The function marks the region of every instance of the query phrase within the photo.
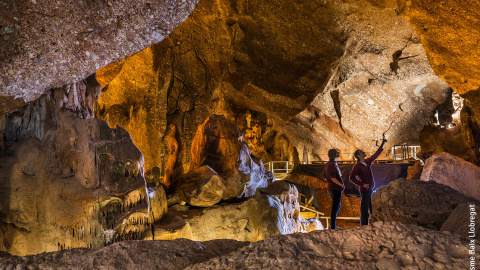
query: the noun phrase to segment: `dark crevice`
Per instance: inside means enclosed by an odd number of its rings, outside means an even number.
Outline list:
[[[343,128],[341,120],[342,121],[341,109],[339,95],[339,90],[332,90],[334,91],[330,91],[330,95],[333,101],[335,110],[338,118],[339,118],[339,123],[340,127],[344,133],[346,133],[344,129]]]

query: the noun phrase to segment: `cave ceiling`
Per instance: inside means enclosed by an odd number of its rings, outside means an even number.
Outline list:
[[[127,129],[145,156],[147,169],[165,163],[167,146],[165,138],[170,122],[180,127],[182,160],[188,163],[190,144],[197,126],[212,113],[223,114],[243,128],[254,153],[267,159],[291,159],[298,155],[304,159],[325,159],[325,150],[335,146],[348,156],[357,147],[371,152],[384,131],[388,130],[390,145],[418,141],[418,134],[431,115],[432,110],[446,98],[447,83],[467,99],[467,103],[477,116],[478,90],[478,50],[471,46],[478,43],[475,25],[479,15],[469,5],[479,5],[474,0],[458,4],[453,1],[308,1],[267,1],[218,1],[202,0],[186,20],[197,1],[147,2],[89,2],[65,3],[28,1],[16,2],[4,1],[2,9],[0,95],[2,113],[34,99],[47,89],[81,79],[97,70],[98,79],[104,89],[97,107],[97,117],[107,120],[111,126],[119,124]],[[448,9],[468,19],[461,20],[449,15]]]
[[[107,64],[120,60],[161,40],[189,15],[198,0],[166,1],[88,1],[84,0],[74,1],[34,0],[6,1],[0,2],[0,96],[0,115],[15,108],[24,101],[28,102],[37,98],[47,90],[81,80]],[[24,98],[20,101],[12,102],[13,98]]]
[[[348,160],[356,147],[371,152],[376,146],[375,141],[381,138],[383,132],[389,129],[391,144],[418,141],[418,134],[429,119],[434,108],[445,100],[448,85],[434,74],[415,30],[396,10],[397,6],[376,6],[368,2],[352,1],[343,4],[322,2],[290,2],[276,1],[255,5],[247,1],[204,1],[200,2],[190,17],[163,41],[121,62],[110,65],[97,72],[97,77],[104,90],[97,106],[97,117],[104,119],[112,126],[119,124],[127,129],[146,157],[147,170],[156,164],[164,163],[165,136],[169,122],[179,126],[184,145],[189,146],[196,127],[210,114],[223,114],[243,128],[253,153],[268,160],[291,160],[298,156],[302,159],[326,159],[326,151],[333,147],[340,148]],[[183,150],[183,161],[189,163],[189,148]]]

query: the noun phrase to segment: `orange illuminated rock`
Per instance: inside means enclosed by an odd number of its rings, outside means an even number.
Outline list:
[[[120,127],[110,129],[107,123],[101,120],[92,118],[93,104],[100,91],[100,87],[86,80],[66,87],[49,91],[38,100],[7,115],[5,121],[9,124],[5,129],[5,154],[0,156],[0,177],[1,181],[0,208],[0,226],[3,228],[0,233],[0,250],[19,255],[33,254],[77,247],[101,247],[120,240],[141,238],[144,231],[150,229],[150,223],[160,219],[167,211],[167,200],[162,186],[149,187],[147,195],[143,171],[143,155],[133,143],[129,134]]]
[[[274,180],[273,173],[266,171],[261,160],[253,157],[247,144],[243,142],[243,135],[239,127],[232,124],[222,115],[213,115],[208,118],[199,128],[193,140],[191,149],[192,159],[190,166],[190,171],[202,166],[207,165],[220,175],[225,181],[226,190],[223,199],[227,199],[242,196],[249,197],[254,195],[257,189],[265,187]]]
[[[179,194],[182,199],[192,206],[207,207],[211,206],[219,202],[223,198],[226,188],[223,179],[214,171],[209,166],[205,165],[194,169],[181,177],[178,181],[176,189],[177,194]]]
[[[480,31],[478,27],[480,3],[475,0],[458,1],[452,0],[442,0],[438,1],[430,0],[414,0],[408,2],[405,8],[405,17],[414,25],[428,56],[430,64],[437,75],[443,79],[459,94],[468,99],[469,106],[474,110],[477,121],[480,121],[480,77],[478,76],[480,68],[480,50],[478,50],[478,44],[480,44]]]
[[[277,181],[264,188],[259,189],[255,195],[247,199],[235,202],[218,204],[205,208],[193,208],[186,206],[174,205],[169,208],[169,213],[160,221],[155,224],[155,230],[152,234],[148,234],[145,239],[173,239],[179,237],[200,241],[219,239],[233,239],[241,241],[259,241],[278,234],[289,234],[323,229],[322,225],[318,220],[312,219],[307,220],[300,217],[299,212],[298,192],[295,186],[282,181]],[[201,174],[205,175],[216,177],[212,171],[204,166],[185,175]],[[195,181],[186,183],[188,185],[195,185]],[[198,183],[204,183],[201,178]],[[200,195],[204,190],[199,190]]]
[[[168,188],[176,178],[180,176],[183,171],[181,165],[178,161],[179,157],[178,158],[179,152],[179,144],[176,138],[176,128],[174,124],[170,124],[171,131],[167,138],[167,140],[169,147],[169,154],[164,177],[161,182]]]

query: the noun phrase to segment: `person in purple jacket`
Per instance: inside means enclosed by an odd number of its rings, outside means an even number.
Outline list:
[[[372,191],[375,186],[374,178],[371,167],[372,163],[380,156],[383,151],[383,146],[387,140],[383,139],[382,143],[378,149],[371,157],[367,158],[365,152],[359,149],[354,152],[354,156],[357,160],[357,161],[353,168],[349,178],[350,181],[359,187],[359,190],[361,194],[360,219],[360,226],[367,225],[369,224],[369,217],[372,212],[372,203],[371,201]]]
[[[341,174],[337,164],[336,159],[340,156],[338,151],[335,149],[330,149],[328,152],[329,160],[326,164],[324,171],[324,177],[327,182],[328,186],[327,185],[328,192],[332,200],[331,216],[330,223],[330,229],[337,229],[336,224],[336,218],[341,206],[342,191],[344,190],[344,186]]]

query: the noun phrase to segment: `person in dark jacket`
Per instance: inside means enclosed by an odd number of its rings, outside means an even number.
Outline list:
[[[359,190],[361,194],[360,221],[360,226],[367,225],[369,224],[369,218],[372,212],[372,203],[371,201],[372,191],[375,186],[374,178],[371,167],[372,163],[380,156],[383,151],[383,146],[387,140],[383,139],[382,143],[378,149],[370,158],[366,158],[366,153],[361,150],[357,150],[354,152],[354,156],[357,160],[357,161],[353,168],[349,178],[350,181],[359,187]]]
[[[335,149],[330,149],[328,152],[329,160],[326,164],[324,171],[324,177],[328,185],[327,189],[330,196],[332,200],[331,217],[330,222],[330,229],[337,229],[336,224],[336,218],[341,206],[342,191],[344,190],[344,186],[341,174],[337,164],[336,159],[340,156],[338,151]]]

